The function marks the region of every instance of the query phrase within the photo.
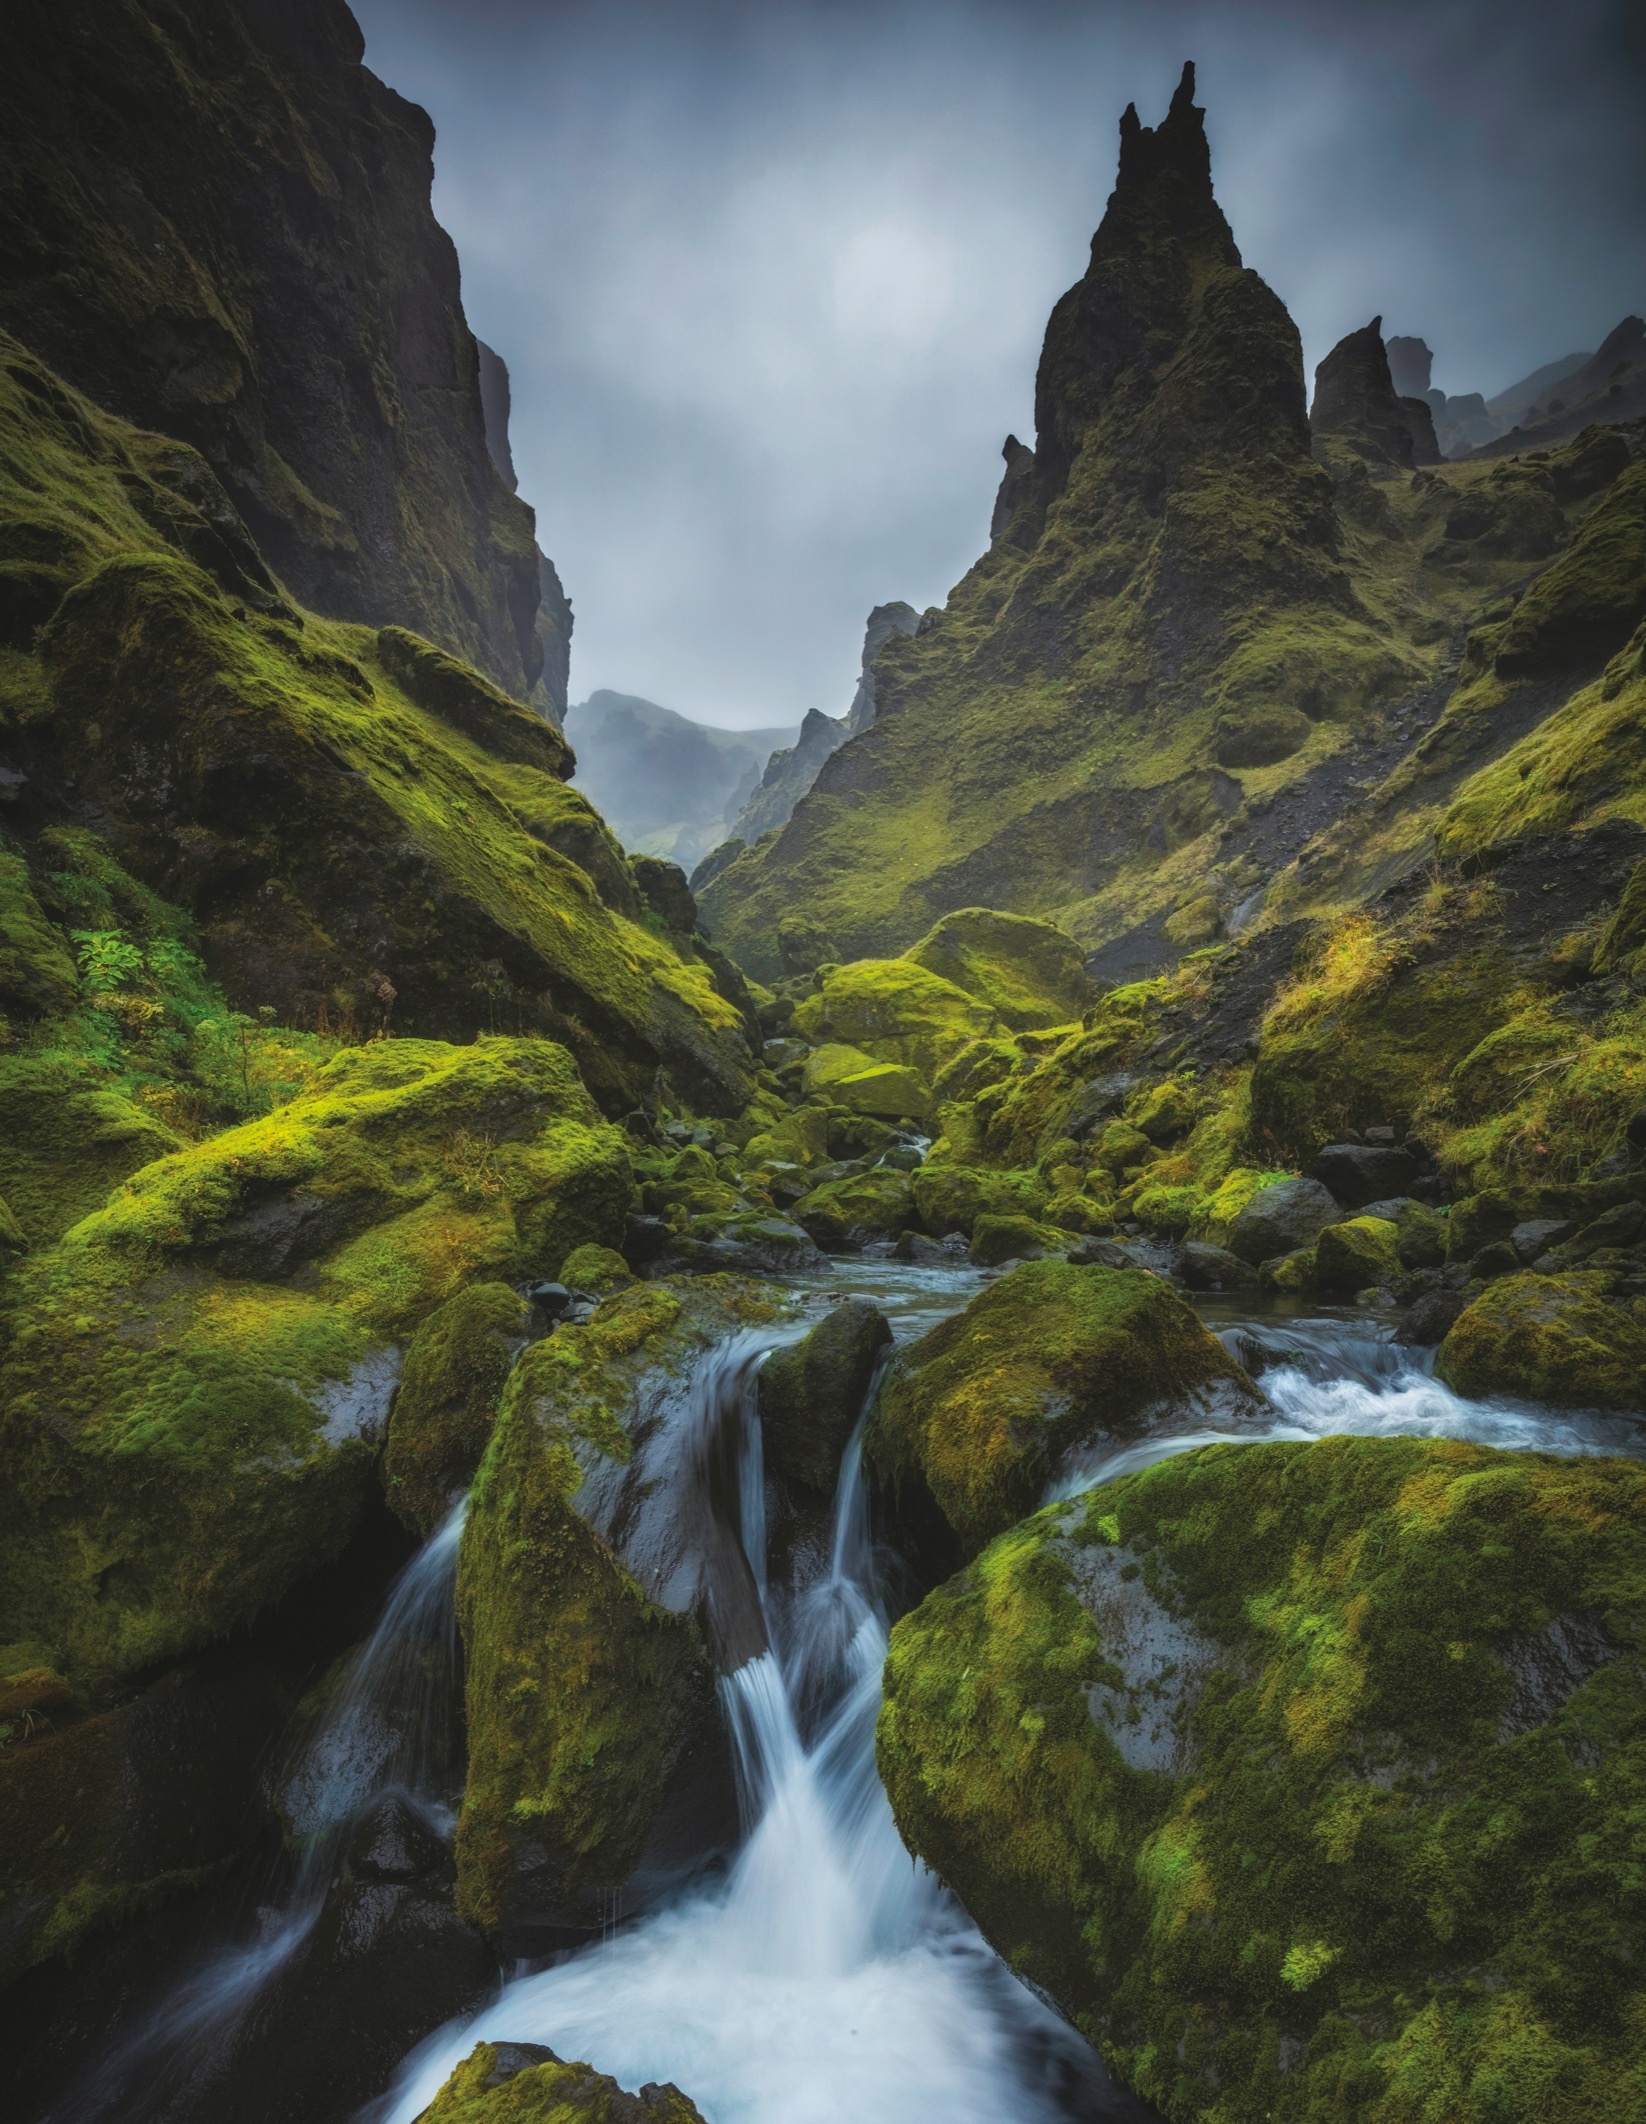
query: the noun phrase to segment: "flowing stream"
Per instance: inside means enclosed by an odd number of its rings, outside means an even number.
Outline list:
[[[581,1503],[648,1585],[701,1613],[723,1671],[720,1689],[736,1770],[744,1839],[729,1864],[661,1890],[649,1909],[594,1944],[508,1979],[490,2005],[424,2041],[360,2124],[411,2124],[477,2040],[543,2043],[634,2086],[673,2079],[715,2124],[1054,2124],[1054,2120],[1144,2120],[1153,2114],[1109,2080],[1092,2050],[1008,1973],[958,1907],[902,1847],[875,1769],[873,1738],[888,1625],[882,1565],[873,1545],[857,1436],[843,1458],[827,1541],[802,1544],[796,1582],[771,1581],[756,1377],[768,1340],[741,1333],[710,1353],[635,1456],[642,1479],[593,1478]],[[375,1626],[283,1775],[280,1801],[303,1852],[282,1896],[261,1910],[256,1930],[198,1965],[51,2115],[54,2124],[217,2117],[202,2090],[258,1997],[316,1930],[349,1828],[389,1792],[405,1795],[430,1829],[449,1837],[461,1762],[459,1654],[452,1608],[461,1506],[401,1573]],[[1260,1414],[1170,1416],[1145,1439],[1064,1470],[1047,1494],[1057,1498],[1213,1440],[1316,1439],[1336,1433],[1451,1437],[1559,1453],[1640,1453],[1642,1432],[1630,1419],[1458,1398],[1433,1376],[1430,1354],[1397,1346],[1388,1325],[1363,1312],[1293,1318],[1203,1299],[1201,1315],[1262,1386]],[[805,1282],[816,1298],[858,1292],[876,1299],[906,1341],[964,1305],[985,1280],[969,1270],[839,1261]]]

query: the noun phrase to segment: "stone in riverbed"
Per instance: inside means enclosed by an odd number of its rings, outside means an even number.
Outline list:
[[[1323,1228],[1341,1218],[1341,1207],[1331,1192],[1318,1179],[1296,1178],[1274,1183],[1253,1195],[1230,1226],[1229,1249],[1248,1263],[1256,1264],[1310,1246]]]

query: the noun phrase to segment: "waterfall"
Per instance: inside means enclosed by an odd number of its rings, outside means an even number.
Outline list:
[[[1147,2114],[1108,2082],[1089,2048],[1008,1974],[952,1900],[903,1847],[876,1772],[873,1741],[888,1624],[876,1581],[858,1436],[843,1457],[825,1565],[808,1584],[767,1587],[760,1438],[753,1367],[720,1365],[705,1424],[708,1453],[723,1466],[733,1460],[741,1582],[756,1586],[767,1644],[720,1680],[748,1834],[728,1875],[564,1961],[512,1981],[480,2016],[442,2030],[414,2055],[376,2115],[386,2124],[411,2124],[476,2041],[536,2042],[594,2063],[626,2085],[675,2079],[715,2124],[1021,2124]]]
[[[401,1792],[441,1833],[451,1833],[453,1782],[461,1776],[460,1660],[453,1595],[465,1505],[463,1501],[399,1573],[369,1636],[351,1658],[317,1726],[299,1744],[279,1792],[288,1824],[304,1840],[297,1866],[280,1900],[260,1907],[250,1936],[218,1949],[185,1974],[133,2032],[75,2087],[49,2124],[98,2124],[158,2114],[209,2072],[259,1993],[303,1945],[319,1920],[347,1827],[373,1802],[391,1792]]]

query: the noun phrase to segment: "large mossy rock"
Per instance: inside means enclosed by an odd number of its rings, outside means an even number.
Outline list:
[[[539,1937],[532,1927],[597,1925],[605,1897],[635,1871],[664,1807],[723,1768],[711,1646],[727,1668],[761,1647],[746,1640],[753,1612],[719,1605],[727,1580],[710,1568],[704,1527],[713,1525],[686,1396],[692,1366],[732,1330],[776,1317],[776,1295],[725,1276],[636,1285],[605,1300],[592,1319],[533,1344],[513,1370],[473,1491],[460,1554],[458,1609],[467,1658],[469,1768],[457,1844],[460,1909],[505,1939]]]
[[[891,1328],[877,1306],[866,1298],[850,1298],[837,1305],[802,1340],[772,1352],[759,1373],[758,1402],[768,1470],[814,1498],[826,1498],[834,1489],[843,1452],[859,1419],[876,1370],[891,1344]]]
[[[1503,1395],[1559,1406],[1607,1408],[1646,1415],[1646,1322],[1629,1306],[1611,1302],[1607,1295],[1614,1279],[1604,1270],[1561,1275],[1515,1274],[1492,1281],[1452,1325],[1436,1361],[1440,1376],[1457,1391],[1475,1398]]]
[[[799,1199],[793,1211],[797,1221],[820,1247],[836,1251],[859,1246],[866,1242],[894,1237],[915,1222],[914,1196],[907,1173],[879,1167],[823,1183]]]
[[[1094,985],[1085,970],[1084,955],[1072,937],[1052,923],[984,908],[968,908],[946,915],[902,957],[939,976],[993,1010],[1003,1025],[1016,1030],[1062,1025],[1080,1017],[1093,999]]]
[[[1318,1180],[1288,1177],[1254,1191],[1228,1227],[1228,1249],[1253,1265],[1310,1245],[1326,1226],[1339,1220],[1343,1213],[1329,1190]]]
[[[995,1031],[996,1015],[992,1006],[910,959],[861,959],[845,965],[827,967],[817,976],[817,989],[796,1007],[792,1020],[795,1032],[816,1043],[837,1043],[856,1048],[881,1063],[903,1064],[922,1073],[928,1080],[972,1039]]]
[[[507,1284],[492,1282],[473,1285],[445,1302],[419,1326],[410,1343],[391,1413],[383,1463],[384,1489],[392,1509],[414,1531],[426,1539],[446,1517],[458,1493],[466,1488],[486,1448],[508,1372],[524,1340],[526,1307],[519,1294]],[[585,1245],[566,1258],[573,1262],[603,1251]],[[627,1276],[621,1255],[610,1255]]]
[[[1318,1443],[1207,1447],[1049,1509],[1003,1537],[893,1630],[879,1733],[879,1763],[904,1840],[953,1889],[1015,1969],[1051,1994],[1129,2083],[1173,2119],[1420,2120],[1464,2124],[1637,2115],[1646,2067],[1646,1911],[1636,1887],[1646,1772],[1639,1736],[1646,1709],[1646,1470],[1627,1462],[1506,1454],[1459,1443],[1340,1438]]]
[[[912,1191],[922,1230],[934,1238],[958,1231],[969,1238],[980,1215],[1037,1217],[1046,1205],[1049,1190],[1034,1172],[994,1172],[960,1165],[927,1163],[912,1174]]]
[[[633,1196],[625,1136],[601,1118],[565,1050],[542,1040],[491,1039],[467,1047],[389,1040],[342,1052],[287,1106],[143,1168],[101,1208],[14,1272],[10,1344],[0,1376],[0,1638],[41,1640],[71,1674],[100,1678],[178,1656],[235,1630],[340,1550],[370,1489],[405,1345],[426,1318],[471,1283],[552,1272],[577,1243],[621,1239]]]
[[[111,1192],[139,1169],[181,1147],[181,1138],[154,1114],[137,1105],[81,1055],[24,1050],[0,1057],[0,1190],[33,1247],[48,1244],[103,1203]]]
[[[648,2083],[633,2095],[586,2063],[564,2061],[546,2046],[510,2042],[479,2044],[442,2087],[419,2124],[704,2124],[700,2111],[673,2083]]]
[[[1145,1271],[1076,1266],[1046,1259],[1021,1264],[897,1356],[875,1404],[865,1439],[865,1464],[918,1516],[929,1498],[963,1552],[970,1554],[1034,1507],[1051,1477],[1078,1458],[1137,1437],[1156,1418],[1188,1428],[1217,1406],[1224,1421],[1255,1415],[1260,1405],[1252,1383],[1166,1282]]]

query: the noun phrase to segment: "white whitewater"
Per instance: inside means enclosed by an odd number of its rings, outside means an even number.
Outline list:
[[[876,1589],[857,1443],[848,1451],[837,1494],[829,1568],[787,1600],[766,1593],[759,1429],[748,1384],[728,1417],[742,1426],[741,1531],[773,1646],[721,1682],[749,1833],[729,1876],[563,1962],[507,1984],[497,2002],[470,2022],[445,2028],[414,2056],[381,2113],[389,2124],[411,2124],[478,2040],[544,2043],[634,2086],[673,2079],[715,2124],[1032,2124],[1077,2113],[1088,2118],[1144,2114],[1102,2082],[1090,2050],[1009,1976],[966,1919],[902,1846],[875,1769],[873,1737],[887,1627]]]
[[[1561,1411],[1505,1398],[1472,1401],[1459,1396],[1433,1375],[1434,1352],[1404,1346],[1367,1325],[1325,1319],[1229,1330],[1222,1337],[1238,1360],[1262,1364],[1259,1383],[1271,1411],[1264,1422],[1235,1429],[1204,1428],[1159,1435],[1079,1463],[1060,1476],[1047,1493],[1048,1503],[1211,1443],[1307,1442],[1338,1434],[1381,1437],[1451,1438],[1505,1450],[1541,1451],[1563,1455],[1641,1455],[1646,1445],[1638,1422],[1601,1411]]]

